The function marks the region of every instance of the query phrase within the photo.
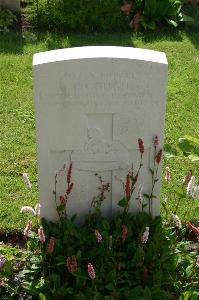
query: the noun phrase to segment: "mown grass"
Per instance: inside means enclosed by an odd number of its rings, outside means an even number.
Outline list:
[[[197,177],[199,171],[199,163],[193,163],[182,155],[181,151],[177,147],[178,138],[186,135],[199,136],[199,93],[198,89],[199,59],[199,36],[197,32],[169,32],[165,33],[154,33],[138,34],[124,33],[82,35],[72,34],[65,35],[49,34],[37,34],[37,41],[33,43],[22,39],[20,34],[12,33],[0,34],[0,160],[0,229],[7,229],[22,228],[23,224],[19,211],[22,205],[35,205],[38,199],[37,180],[35,123],[32,87],[32,58],[34,53],[59,48],[89,45],[117,45],[152,49],[166,52],[169,64],[168,94],[165,130],[165,143],[177,150],[178,155],[170,160],[164,158],[164,166],[170,165],[172,179],[170,185],[163,183],[162,192],[162,199],[167,192],[171,209],[175,208],[173,186],[180,186],[184,175],[191,168]],[[197,220],[199,213],[199,201],[184,199],[180,205],[180,215],[185,219]],[[33,187],[31,191],[26,188],[22,179],[22,172],[28,172]],[[191,203],[193,208],[189,214],[185,214]]]

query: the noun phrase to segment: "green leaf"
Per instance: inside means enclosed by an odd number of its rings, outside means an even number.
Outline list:
[[[153,176],[154,174],[154,169],[153,171],[150,167],[149,170],[149,171]]]
[[[177,150],[168,144],[165,144],[164,147],[164,157],[166,157],[168,159],[175,157],[177,154]]]
[[[166,19],[169,24],[175,27],[179,26],[178,25],[176,21],[168,19]]]
[[[102,223],[103,226],[106,231],[108,231],[110,227],[108,222],[106,221],[108,220],[103,220]]]
[[[188,155],[188,157],[192,162],[199,161],[199,156],[197,156],[190,154],[192,155]]]
[[[128,201],[124,198],[122,199],[118,202],[119,207],[120,206],[121,207],[125,207],[126,205],[126,201]]]
[[[182,14],[182,20],[183,22],[187,22],[194,23],[195,21],[193,18],[183,13]]]
[[[143,196],[148,199],[149,199],[149,195],[145,193],[144,192]]]
[[[199,157],[199,139],[195,138],[191,136],[184,136],[186,137],[179,138],[178,144],[179,148],[180,148],[185,156],[193,155],[197,157]],[[189,158],[192,159],[192,158],[193,157]]]
[[[148,0],[144,2],[146,3],[145,4],[143,14],[148,17],[153,17],[155,15],[156,9],[157,3],[156,5],[156,0]]]
[[[39,294],[39,299],[42,300],[46,300],[46,296],[42,293]]]

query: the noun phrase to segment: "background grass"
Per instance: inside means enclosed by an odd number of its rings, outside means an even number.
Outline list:
[[[34,53],[59,48],[89,45],[114,45],[127,46],[151,49],[166,52],[169,64],[169,73],[165,136],[165,143],[170,145],[173,149],[177,149],[178,155],[170,160],[164,159],[164,166],[170,165],[172,180],[170,185],[163,184],[161,197],[164,198],[168,193],[169,207],[175,211],[174,186],[181,186],[183,175],[191,168],[197,177],[199,169],[199,163],[193,163],[182,155],[177,148],[178,138],[186,135],[199,136],[199,81],[198,77],[199,71],[199,36],[197,32],[176,32],[136,34],[126,33],[81,35],[73,34],[69,35],[45,34],[38,34],[36,43],[30,43],[31,37],[23,41],[20,34],[14,33],[4,34],[0,32],[0,229],[6,229],[23,228],[23,221],[19,212],[21,205],[35,205],[38,199],[37,182],[36,151],[34,107],[32,88],[32,58]],[[199,200],[181,199],[179,215],[184,219],[191,219],[196,221],[199,214]],[[22,177],[23,171],[28,173],[33,186],[31,191],[25,187]],[[189,210],[192,205],[193,209]]]

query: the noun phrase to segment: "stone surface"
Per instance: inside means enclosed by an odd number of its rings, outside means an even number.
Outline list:
[[[14,11],[19,12],[20,10],[20,0],[0,0],[0,9],[1,7],[3,8],[7,8]]]
[[[37,141],[40,201],[42,206],[41,213],[43,217],[53,220],[57,217],[53,195],[55,174],[65,164],[73,163],[73,175],[74,189],[68,204],[68,210],[70,215],[77,213],[81,216],[88,212],[92,199],[98,192],[99,183],[95,173],[101,175],[104,181],[110,183],[111,190],[102,207],[104,215],[110,216],[118,209],[117,202],[123,197],[123,187],[114,177],[124,178],[133,162],[134,170],[139,167],[140,154],[138,150],[137,140],[140,136],[145,142],[144,164],[130,208],[133,212],[139,208],[136,199],[138,188],[143,185],[143,192],[151,192],[151,177],[149,170],[153,160],[152,140],[155,135],[159,136],[161,148],[163,144],[164,116],[165,112],[167,77],[167,60],[164,53],[148,50],[124,47],[84,47],[56,50],[35,54],[33,62],[35,103],[36,113]],[[62,172],[58,179],[57,192],[57,198],[64,193],[66,184],[66,172]],[[153,203],[153,215],[159,215],[159,197]],[[155,193],[159,196],[161,181],[157,185]]]

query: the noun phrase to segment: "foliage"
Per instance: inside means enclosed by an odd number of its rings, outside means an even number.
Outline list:
[[[179,0],[139,0],[129,1],[123,0],[122,10],[128,15],[129,15],[131,20],[130,25],[136,32],[139,28],[139,23],[146,29],[155,30],[161,23],[165,21],[172,26],[177,27],[179,22],[193,22],[193,18],[189,17],[182,13],[183,1]],[[129,8],[129,10],[125,10],[125,6]]]
[[[69,0],[38,0],[33,3],[30,16],[30,20],[33,25],[40,29],[44,29],[61,31],[92,32],[112,32],[116,30],[120,31],[126,29],[126,24],[125,20],[122,15],[120,10],[120,6],[118,0],[111,0],[113,1],[105,0],[75,0],[77,1]]]
[[[17,19],[15,15],[8,9],[4,9],[0,8],[0,31],[4,31],[7,32],[9,31],[9,27],[15,22],[17,21]]]
[[[185,136],[178,139],[178,146],[179,148],[182,152],[185,157],[187,157],[193,162],[199,161],[199,139],[192,136],[186,135]],[[178,155],[178,151],[177,150],[172,148],[170,145],[166,144],[164,146],[164,154],[167,159],[173,158],[173,157]]]
[[[56,187],[60,174],[65,171],[66,165],[55,175],[55,188],[54,192],[56,209],[60,220],[54,223],[42,219],[42,226],[38,225],[40,210],[39,204],[34,208],[27,206],[22,207],[21,213],[32,213],[34,222],[28,221],[24,231],[24,236],[27,240],[27,250],[23,251],[2,245],[1,249],[0,266],[3,279],[2,291],[3,295],[10,295],[14,298],[24,293],[38,299],[115,299],[171,299],[197,299],[199,294],[198,287],[198,271],[199,265],[196,240],[199,235],[199,228],[188,222],[187,227],[183,225],[176,213],[181,201],[176,202],[176,208],[174,212],[169,212],[166,201],[163,205],[167,215],[163,223],[160,217],[153,218],[150,211],[154,196],[153,191],[157,179],[158,167],[161,159],[162,151],[158,147],[158,138],[154,137],[154,166],[151,170],[152,180],[152,192],[148,195],[139,195],[139,202],[143,204],[142,196],[146,198],[146,205],[141,205],[141,212],[133,216],[129,211],[130,204],[142,164],[142,156],[145,150],[142,139],[138,140],[140,155],[140,164],[137,171],[130,169],[123,184],[124,192],[124,198],[117,203],[121,209],[110,221],[101,214],[101,206],[109,190],[109,184],[104,182],[101,176],[96,174],[100,181],[99,194],[92,200],[90,211],[81,224],[76,222],[77,215],[69,217],[67,207],[74,185],[72,181],[72,163],[68,169],[66,175],[66,194],[57,197]],[[194,197],[192,193],[195,189],[192,173],[183,180],[187,184],[187,192],[190,197]],[[17,260],[20,255],[21,267],[14,270],[13,264]],[[188,238],[192,232],[196,236],[191,243]],[[31,186],[26,173],[25,179],[26,185]],[[149,213],[143,212],[144,207],[149,207]],[[170,171],[166,179],[168,184],[170,180]]]
[[[29,258],[30,258],[31,253],[30,253],[24,249],[20,249],[19,247],[14,247],[8,244],[8,245],[1,243],[0,246],[0,299],[12,299],[7,297],[6,295],[9,295],[14,298],[14,296],[18,294],[21,291],[19,273],[22,269],[23,271],[24,266]],[[4,259],[4,262],[3,267],[1,263]]]
[[[195,138],[191,136],[186,136],[182,138],[179,138],[179,147],[182,151],[185,156],[188,156],[189,159],[193,161],[199,161],[199,139]]]

